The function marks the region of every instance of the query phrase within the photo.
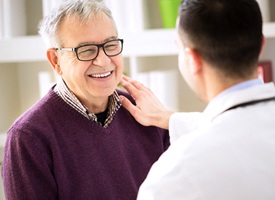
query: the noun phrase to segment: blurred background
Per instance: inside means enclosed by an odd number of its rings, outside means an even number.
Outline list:
[[[176,36],[175,27],[175,22],[177,14],[177,8],[181,0],[105,0],[105,2],[111,10],[118,26],[119,33],[119,37],[125,40],[123,55],[124,55],[125,70],[125,74],[139,80],[152,89],[167,107],[174,110],[187,112],[192,111],[201,111],[205,108],[205,104],[198,100],[191,90],[187,86],[179,73],[177,65],[177,56],[178,50],[175,41]],[[1,160],[5,139],[5,133],[16,118],[25,111],[44,95],[56,81],[58,78],[53,71],[46,59],[46,47],[37,32],[37,28],[39,21],[53,9],[57,5],[60,0],[0,0],[0,89],[1,93],[0,104],[0,152]],[[275,1],[269,0],[258,0],[263,14],[264,24],[264,33],[267,39],[267,42],[260,60],[259,67],[259,76],[266,82],[273,81],[272,77],[275,77],[273,67],[275,64]],[[0,184],[0,198],[4,199],[2,192],[2,188]]]

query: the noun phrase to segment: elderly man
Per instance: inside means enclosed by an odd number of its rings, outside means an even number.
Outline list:
[[[122,105],[118,95],[124,94],[133,102],[132,98],[124,92],[115,89],[121,78],[123,70],[123,58],[121,53],[123,49],[123,40],[118,37],[115,23],[109,10],[104,4],[94,0],[66,0],[48,16],[42,20],[39,32],[48,44],[47,57],[54,70],[60,75],[61,79],[40,101],[24,114],[13,124],[8,133],[2,172],[6,200],[24,199],[45,200],[63,199],[74,200],[100,199],[109,200],[132,200],[136,199],[138,189],[145,178],[151,166],[167,148],[169,144],[169,136],[167,131],[154,127],[145,127],[139,124]]]

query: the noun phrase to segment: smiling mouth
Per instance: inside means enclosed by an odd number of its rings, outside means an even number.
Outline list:
[[[104,78],[109,77],[112,73],[114,71],[109,71],[111,72],[107,72],[102,74],[95,74],[89,75],[89,77],[94,78]]]

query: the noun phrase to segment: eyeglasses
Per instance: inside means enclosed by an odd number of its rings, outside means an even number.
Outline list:
[[[96,59],[99,53],[99,49],[102,48],[105,54],[110,57],[118,55],[122,52],[123,48],[123,39],[113,39],[115,40],[110,40],[104,43],[100,44],[87,44],[74,48],[55,48],[55,50],[66,51],[74,51],[76,54],[78,60],[83,61],[90,61]]]

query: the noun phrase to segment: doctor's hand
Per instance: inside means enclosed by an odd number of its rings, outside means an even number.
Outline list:
[[[120,83],[131,95],[134,99],[137,105],[134,105],[125,97],[121,95],[120,98],[122,100],[122,104],[131,114],[139,123],[145,126],[156,126],[164,129],[168,129],[169,123],[169,118],[174,112],[166,109],[164,105],[160,102],[150,89],[146,87],[138,81],[130,79],[129,77],[123,75],[122,79],[121,79]]]

